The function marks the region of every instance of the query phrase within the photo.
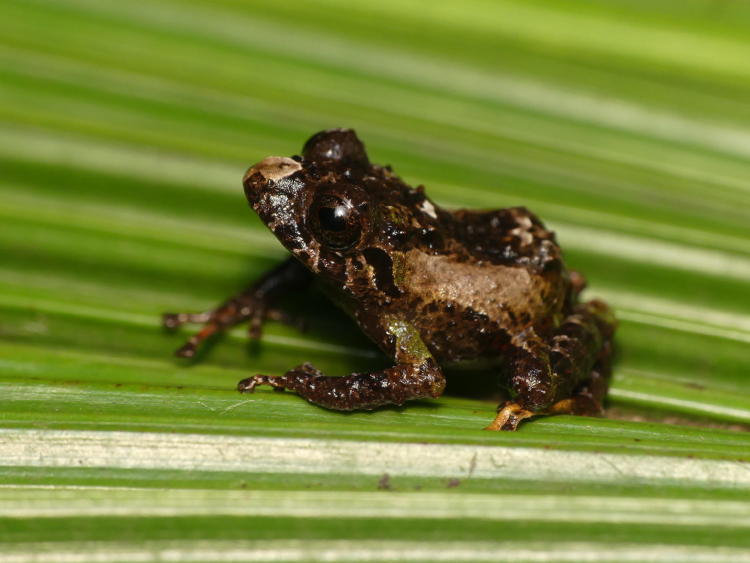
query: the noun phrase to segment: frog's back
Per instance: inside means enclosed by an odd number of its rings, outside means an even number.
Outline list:
[[[444,216],[448,218],[454,241],[458,241],[462,248],[476,261],[487,261],[493,264],[530,267],[544,271],[564,269],[560,250],[553,231],[548,230],[537,216],[524,207],[513,207],[488,211],[458,210]]]

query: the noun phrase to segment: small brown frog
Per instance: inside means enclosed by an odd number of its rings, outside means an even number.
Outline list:
[[[335,129],[317,133],[306,142],[300,157],[269,156],[247,170],[242,181],[248,202],[292,255],[241,293],[212,311],[196,314],[164,314],[164,325],[171,329],[187,322],[205,323],[204,328],[175,353],[190,358],[204,339],[242,321],[250,320],[250,337],[258,338],[265,319],[288,320],[288,316],[273,305],[282,295],[304,289],[315,281],[396,364],[385,370],[330,378],[306,362],[280,376],[256,375],[239,382],[239,391],[251,392],[260,384],[293,391],[313,403],[334,410],[372,409],[384,405],[401,405],[407,400],[441,396],[446,384],[441,366],[480,361],[493,368],[510,395],[487,430],[515,430],[522,419],[541,414],[600,415],[608,385],[615,320],[608,306],[600,301],[578,302],[585,282],[582,276],[566,269],[554,236],[533,213],[522,207],[488,211],[444,210],[426,196],[423,187],[409,187],[389,168],[370,163],[363,144],[351,129]]]

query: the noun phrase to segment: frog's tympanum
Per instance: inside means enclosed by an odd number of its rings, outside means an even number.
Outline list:
[[[206,324],[176,355],[190,357],[208,336],[249,319],[251,337],[258,338],[264,319],[289,319],[274,306],[280,296],[301,290],[316,282],[391,359],[393,368],[332,378],[306,362],[280,376],[256,375],[239,382],[239,391],[251,392],[260,384],[289,390],[322,407],[337,410],[373,409],[383,405],[401,405],[407,400],[441,396],[446,385],[442,369],[456,363],[479,362],[493,370],[509,394],[488,430],[515,430],[522,419],[542,414],[600,415],[610,373],[611,342],[616,323],[608,306],[600,301],[579,302],[579,294],[586,283],[581,275],[566,269],[553,232],[523,206],[489,211],[445,210],[429,199],[421,186],[414,188],[403,182],[389,167],[370,163],[363,144],[352,130],[334,129],[317,133],[305,143],[301,156],[269,156],[248,169],[243,178],[244,190],[250,205],[292,255],[288,259],[213,311],[197,314],[165,314],[164,324],[171,329],[187,321]]]

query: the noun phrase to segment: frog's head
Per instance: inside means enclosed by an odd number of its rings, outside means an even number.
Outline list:
[[[399,291],[395,284],[394,263],[410,248],[434,236],[438,231],[436,209],[426,198],[422,190],[408,187],[386,167],[371,165],[363,144],[351,129],[334,129],[316,133],[305,144],[301,156],[286,157],[270,156],[249,168],[243,179],[245,194],[251,206],[287,249],[316,274],[351,292],[378,290],[394,296]]]

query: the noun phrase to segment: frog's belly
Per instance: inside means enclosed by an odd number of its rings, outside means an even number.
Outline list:
[[[432,256],[413,250],[402,280],[413,316],[412,320],[428,347],[439,360],[456,361],[501,355],[513,336],[529,327],[547,324],[563,309],[564,281],[559,272],[541,275],[526,268],[488,264],[458,263],[445,256]]]

